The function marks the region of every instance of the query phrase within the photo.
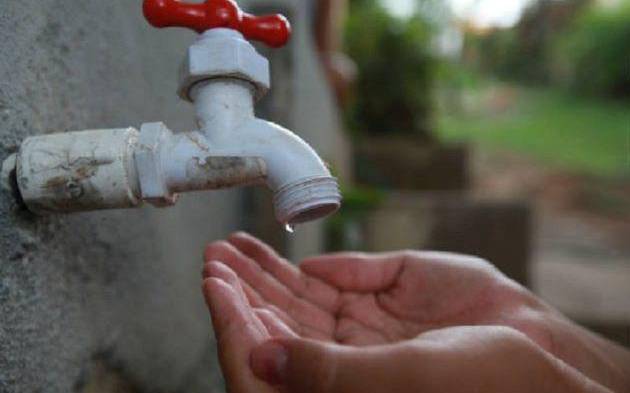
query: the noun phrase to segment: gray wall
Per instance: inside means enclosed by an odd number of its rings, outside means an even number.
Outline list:
[[[199,289],[202,245],[210,239],[218,238],[239,227],[239,194],[231,191],[183,197],[177,207],[165,210],[147,209],[38,218],[19,210],[7,194],[0,195],[0,392],[30,392],[113,391],[115,386],[135,387],[135,391],[211,391],[220,379],[214,360],[208,316]],[[180,30],[157,30],[149,28],[140,15],[140,1],[122,0],[63,1],[59,0],[0,0],[0,159],[4,159],[28,135],[78,129],[138,126],[143,122],[160,120],[176,131],[194,127],[192,108],[176,98],[176,71],[184,51],[195,35]]]

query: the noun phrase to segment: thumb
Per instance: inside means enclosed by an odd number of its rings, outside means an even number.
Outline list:
[[[349,347],[309,340],[282,338],[268,341],[253,349],[250,358],[250,365],[255,375],[268,383],[290,393],[400,392],[416,391],[423,374],[415,350],[402,346],[383,346],[364,348]]]

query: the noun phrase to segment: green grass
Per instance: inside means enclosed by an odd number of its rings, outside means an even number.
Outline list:
[[[508,109],[492,112],[482,105],[464,115],[440,114],[437,119],[438,133],[443,141],[468,141],[482,148],[509,150],[533,157],[545,164],[573,172],[608,177],[630,176],[630,103],[608,102],[579,98],[553,90],[514,88]],[[476,91],[469,94],[473,102],[478,102],[487,96],[489,84],[479,84]]]

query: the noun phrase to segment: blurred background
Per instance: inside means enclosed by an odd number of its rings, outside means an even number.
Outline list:
[[[346,91],[338,95],[353,148],[354,181],[346,190],[346,201],[341,213],[329,221],[331,249],[388,250],[402,248],[427,248],[475,254],[489,259],[508,275],[527,286],[570,317],[630,346],[630,110],[630,2],[621,0],[445,0],[348,0],[340,48],[352,63]]]
[[[0,190],[0,392],[161,393],[224,392],[209,317],[199,289],[203,245],[243,228],[260,237],[297,263],[303,256],[338,250],[432,249],[480,255],[575,320],[630,347],[630,10],[630,0],[237,0],[242,7],[256,14],[283,12],[292,23],[294,34],[288,46],[277,50],[256,46],[272,63],[272,91],[256,105],[258,114],[292,129],[312,145],[329,164],[343,187],[344,203],[340,212],[324,221],[299,226],[293,235],[285,232],[272,215],[271,194],[262,188],[232,189],[182,196],[177,206],[38,217],[22,209],[8,190]],[[16,150],[25,136],[71,130],[140,126],[143,122],[162,121],[175,131],[195,128],[193,107],[177,98],[177,69],[196,34],[180,29],[153,30],[142,17],[140,0],[80,1],[26,0],[0,4],[0,161]]]

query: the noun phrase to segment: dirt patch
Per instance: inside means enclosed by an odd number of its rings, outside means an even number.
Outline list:
[[[545,167],[532,159],[509,152],[494,152],[478,151],[475,155],[475,174],[473,186],[476,195],[497,198],[510,198],[525,199],[533,202],[539,213],[549,217],[570,217],[604,236],[610,245],[630,254],[630,243],[628,239],[630,235],[630,179],[604,179],[591,176],[569,173]]]

